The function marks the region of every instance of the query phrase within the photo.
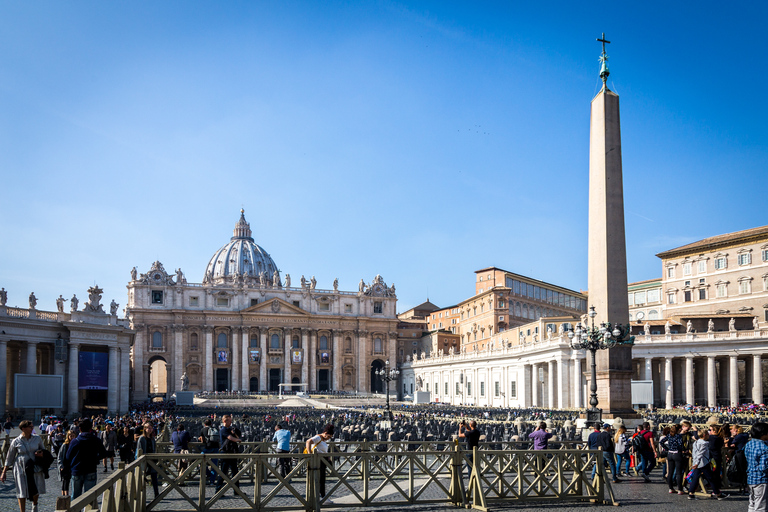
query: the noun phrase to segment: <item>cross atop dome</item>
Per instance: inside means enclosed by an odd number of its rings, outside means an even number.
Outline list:
[[[605,39],[605,35],[606,34],[602,33],[602,37],[597,39],[597,41],[602,43],[602,53],[599,59],[601,65],[600,76],[603,82],[604,87],[607,87],[606,84],[607,79],[610,73],[608,67],[608,57],[605,50],[605,45],[611,42]]]
[[[245,221],[244,213],[244,209],[241,208],[240,212],[241,214],[240,218],[235,227],[234,230],[232,239],[247,239],[252,240],[252,232],[249,223]]]

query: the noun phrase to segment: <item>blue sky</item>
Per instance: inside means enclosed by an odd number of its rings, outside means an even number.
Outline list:
[[[611,68],[609,86],[620,94],[629,281],[660,277],[658,252],[706,237],[765,224],[766,162],[766,3],[656,2],[579,5],[573,2],[4,2],[0,3],[0,283],[9,292],[9,305],[26,306],[29,292],[35,291],[40,309],[54,310],[57,295],[86,297],[86,288],[96,283],[124,307],[130,268],[144,272],[158,258],[169,272],[181,266],[190,281],[200,282],[208,259],[229,238],[242,206],[257,241],[292,278],[315,275],[321,288],[329,288],[336,277],[347,291],[379,274],[397,286],[400,312],[428,298],[444,307],[472,295],[475,270],[492,265],[577,290],[586,289],[589,105],[598,88],[599,35],[606,32]]]

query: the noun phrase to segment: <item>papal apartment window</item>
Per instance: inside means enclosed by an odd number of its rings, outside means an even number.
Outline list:
[[[250,305],[251,307],[257,305],[259,303],[259,299],[250,298]]]
[[[743,253],[738,255],[738,264],[741,265],[747,265],[751,263],[751,253]]]
[[[189,306],[193,306],[192,307],[200,305],[199,304],[199,297],[195,297],[197,296],[193,297],[189,297]]]
[[[768,276],[764,276],[763,279],[763,289],[764,291],[768,291]]]
[[[350,304],[345,304],[345,313],[352,313],[352,305]]]
[[[649,290],[648,293],[647,297],[648,303],[657,302],[660,300],[660,291],[659,289],[655,289],[653,290]]]
[[[163,291],[155,290],[154,289],[151,293],[152,304],[163,304]]]
[[[374,313],[379,314],[381,314],[383,310],[382,302],[374,302]]]
[[[229,304],[229,298],[223,297],[217,297],[216,300],[216,305],[219,306],[228,306]]]
[[[698,263],[698,273],[706,273],[706,260],[700,260]]]
[[[744,280],[739,283],[739,293],[742,294],[747,294],[751,293],[751,281],[747,280]]]
[[[721,270],[726,268],[726,258],[724,257],[717,257],[719,258],[715,258],[715,270]]]
[[[683,275],[687,276],[691,275],[692,272],[691,263],[684,263],[683,266]]]
[[[727,285],[725,284],[718,284],[716,287],[716,297],[719,298],[726,297],[727,295]]]
[[[768,249],[764,249],[763,251],[762,249],[762,260],[764,261],[768,261]]]
[[[676,302],[676,297],[674,292],[671,292],[667,294],[668,300],[668,304],[675,304]]]
[[[672,266],[668,267],[667,268],[667,278],[674,278],[675,276],[674,267],[670,267]]]
[[[706,300],[706,289],[704,288],[700,288],[699,291],[699,300]]]

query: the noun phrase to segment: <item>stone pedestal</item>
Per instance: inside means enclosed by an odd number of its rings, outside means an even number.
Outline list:
[[[194,401],[195,391],[178,391],[175,393],[176,401],[176,406],[194,406]]]

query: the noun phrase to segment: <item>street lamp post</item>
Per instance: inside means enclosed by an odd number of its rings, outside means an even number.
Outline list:
[[[390,408],[390,398],[389,394],[390,386],[390,382],[396,381],[400,373],[400,371],[396,368],[390,368],[390,363],[388,359],[385,363],[385,367],[375,371],[375,374],[386,384],[386,408],[389,421],[393,421],[393,415]]]
[[[584,326],[578,322],[575,330],[570,329],[567,334],[574,350],[586,349],[590,352],[591,373],[590,392],[590,406],[586,411],[587,424],[602,423],[602,409],[598,409],[596,370],[596,350],[609,349],[619,345],[633,345],[634,337],[630,335],[630,326],[626,325],[601,322],[598,327],[594,324],[597,313],[594,306],[590,306],[588,315],[590,319],[590,325]]]

